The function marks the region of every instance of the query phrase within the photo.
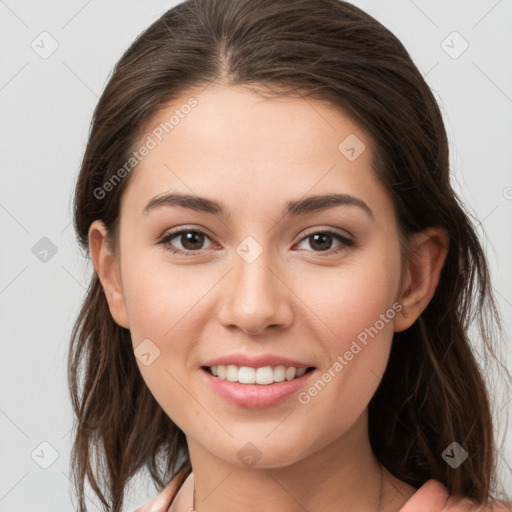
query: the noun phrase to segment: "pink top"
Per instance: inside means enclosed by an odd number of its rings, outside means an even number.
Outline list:
[[[399,512],[470,512],[480,510],[487,512],[512,512],[512,506],[502,503],[480,509],[472,502],[466,498],[462,498],[450,497],[448,492],[444,485],[435,479],[430,479],[421,486],[416,492],[404,505]],[[173,478],[159,494],[147,503],[133,512],[167,512],[177,492],[176,486],[178,482]]]

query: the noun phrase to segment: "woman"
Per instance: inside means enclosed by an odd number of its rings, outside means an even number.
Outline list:
[[[89,252],[96,270],[73,333],[70,354],[70,385],[77,422],[73,459],[81,512],[84,508],[85,475],[107,510],[121,511],[127,481],[146,466],[161,493],[139,511],[280,509],[285,510],[469,510],[489,504],[495,511],[507,509],[493,499],[496,453],[486,384],[470,347],[469,320],[476,305],[484,343],[492,351],[486,319],[497,318],[485,257],[471,222],[450,185],[447,139],[439,109],[429,88],[399,41],[380,23],[356,7],[338,0],[291,1],[188,0],[170,10],[138,37],[119,62],[97,106],[75,193],[75,226],[81,245]],[[95,447],[101,450],[95,467],[91,454]]]

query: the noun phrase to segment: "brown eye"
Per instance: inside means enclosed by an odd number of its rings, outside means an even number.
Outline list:
[[[195,250],[200,249],[204,242],[205,235],[201,233],[192,231],[183,232],[178,236],[181,243],[184,249],[189,250]]]
[[[323,252],[329,254],[336,253],[354,245],[354,242],[348,238],[336,232],[326,230],[328,231],[319,231],[305,236],[300,242],[308,241],[310,246],[313,250],[313,252]],[[338,241],[339,245],[333,249],[332,247],[333,241]]]
[[[206,247],[202,247],[206,239],[210,240],[207,233],[197,228],[192,229],[183,229],[175,231],[163,236],[158,243],[164,246],[165,249],[170,251],[173,253],[183,254],[187,255],[194,252],[197,252]],[[179,247],[175,247],[177,243]],[[170,242],[176,240],[176,242]]]
[[[324,251],[330,249],[333,241],[333,236],[328,234],[321,233],[321,234],[310,235],[308,238],[310,242],[310,246],[314,249],[316,249],[320,251]]]

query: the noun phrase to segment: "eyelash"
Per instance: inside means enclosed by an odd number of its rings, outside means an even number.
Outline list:
[[[199,233],[209,238],[210,238],[209,234],[200,228],[184,228],[164,235],[158,239],[157,245],[163,245],[165,250],[167,250],[174,254],[178,254],[186,256],[190,256],[201,251],[186,251],[174,248],[168,245],[171,240],[184,233]],[[316,234],[325,234],[330,235],[343,244],[339,247],[325,251],[311,251],[321,256],[327,256],[340,253],[355,245],[354,241],[330,229],[319,230],[308,233],[301,239],[299,243]]]

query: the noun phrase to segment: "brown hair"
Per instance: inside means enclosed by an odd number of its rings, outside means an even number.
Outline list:
[[[136,39],[118,62],[94,112],[89,139],[77,181],[74,202],[74,224],[80,246],[88,252],[88,229],[95,219],[103,220],[115,248],[121,197],[131,178],[130,172],[106,194],[98,192],[128,160],[148,124],[165,105],[193,87],[214,83],[249,86],[260,92],[325,100],[346,112],[370,134],[375,145],[374,170],[394,197],[400,232],[404,237],[431,226],[441,226],[449,234],[450,246],[435,295],[417,321],[406,331],[395,333],[389,363],[381,383],[369,405],[369,436],[374,454],[393,475],[418,488],[430,477],[439,480],[450,490],[483,503],[491,497],[497,463],[490,402],[485,382],[470,345],[469,327],[475,320],[486,353],[498,361],[492,345],[492,325],[500,325],[483,249],[468,214],[450,185],[448,144],[440,110],[429,87],[399,40],[378,21],[351,4],[337,0],[188,0],[168,11]],[[135,359],[129,331],[113,321],[98,275],[94,273],[71,337],[69,357],[69,385],[76,421],[72,466],[81,511],[86,511],[84,485],[86,477],[107,511],[121,512],[126,484],[140,470],[146,467],[159,491],[176,472],[181,472],[180,485],[191,471],[185,435],[167,416],[145,385]],[[455,470],[440,455],[455,440],[470,454],[467,460]]]

